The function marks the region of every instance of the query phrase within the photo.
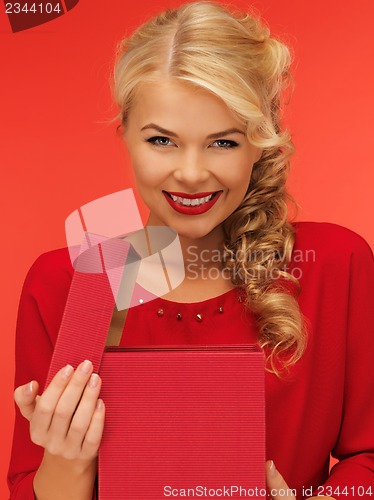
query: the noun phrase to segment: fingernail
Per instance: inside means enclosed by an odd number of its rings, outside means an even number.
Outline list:
[[[87,360],[86,360],[80,365],[79,369],[81,373],[88,374],[91,369],[92,365],[91,361]]]
[[[63,369],[61,374],[63,379],[67,379],[73,372],[74,370],[73,366],[72,366],[68,364]]]
[[[32,381],[24,387],[24,393],[26,396],[30,396],[32,394],[33,388],[33,381]]]
[[[96,409],[100,411],[103,410],[104,406],[102,399],[99,399],[97,400]]]
[[[91,375],[90,379],[88,384],[90,388],[96,388],[99,382],[99,376],[95,373]]]
[[[270,461],[269,472],[270,472],[270,476],[273,478],[275,477],[276,473],[276,469],[275,465],[273,461]]]

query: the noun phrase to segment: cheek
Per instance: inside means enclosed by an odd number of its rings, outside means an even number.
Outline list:
[[[225,183],[228,188],[234,191],[241,191],[245,192],[249,184],[253,168],[253,165],[247,161],[235,166],[232,165],[227,176],[227,179]]]
[[[163,170],[159,162],[155,159],[153,155],[147,154],[139,154],[132,157],[132,165],[135,177],[138,183],[151,186],[156,185],[162,180],[163,174]]]

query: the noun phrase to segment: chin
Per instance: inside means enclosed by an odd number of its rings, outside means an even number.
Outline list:
[[[209,235],[215,228],[209,225],[200,223],[201,224],[194,224],[192,220],[189,224],[178,224],[173,227],[177,232],[179,236],[184,238],[189,239],[197,240],[205,237]]]

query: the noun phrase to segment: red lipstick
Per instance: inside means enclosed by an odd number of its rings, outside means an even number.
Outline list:
[[[179,192],[165,192],[171,195],[180,197],[182,198],[193,199],[206,197],[212,195],[217,192],[203,192],[191,194]]]
[[[178,212],[187,215],[199,215],[204,213],[211,209],[217,201],[223,191],[209,192],[203,192],[191,194],[187,193],[175,192],[169,192],[163,191],[164,196],[171,207]],[[179,201],[181,200],[175,201],[173,200],[172,196],[184,199],[195,200],[200,198],[204,198],[212,195],[212,198],[208,201],[202,203],[198,205],[185,205]]]

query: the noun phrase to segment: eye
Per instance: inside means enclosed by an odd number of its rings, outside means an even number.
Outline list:
[[[146,141],[156,146],[160,146],[162,147],[170,145],[171,141],[167,137],[161,136],[155,136],[148,139]]]
[[[226,140],[218,140],[213,144],[218,144],[218,148],[221,149],[229,149],[237,147],[238,145],[239,144],[234,141]]]

